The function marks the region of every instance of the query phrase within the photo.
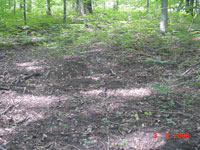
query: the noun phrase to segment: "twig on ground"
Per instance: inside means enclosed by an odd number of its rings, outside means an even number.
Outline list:
[[[67,144],[68,147],[72,147],[78,150],[81,150],[79,148],[73,145]]]
[[[48,70],[46,74],[46,79],[49,78],[50,72],[52,71]]]
[[[14,104],[12,104],[6,108],[2,113],[1,111],[1,115],[5,115],[8,111],[14,107]]]
[[[0,90],[10,90],[10,88],[2,86],[0,86]]]
[[[115,76],[117,74],[111,69],[110,68],[111,74],[111,75]]]
[[[110,148],[110,143],[109,130],[109,125],[107,128],[107,135],[108,141],[107,150],[111,149]]]

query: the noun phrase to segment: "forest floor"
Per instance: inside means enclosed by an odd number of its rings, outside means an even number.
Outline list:
[[[111,150],[195,150],[200,149],[200,90],[198,84],[187,84],[196,75],[196,71],[199,67],[198,63],[191,66],[180,68],[175,64],[152,61],[149,57],[158,55],[144,50],[123,53],[117,46],[113,47],[105,46],[100,42],[92,45],[86,50],[70,56],[65,54],[61,57],[50,55],[45,55],[49,52],[46,50],[36,51],[34,45],[21,45],[1,46],[0,57],[0,150]],[[187,56],[199,58],[200,54],[199,50],[193,53],[191,49],[191,53],[187,53]],[[180,71],[180,75],[174,75],[178,70]]]

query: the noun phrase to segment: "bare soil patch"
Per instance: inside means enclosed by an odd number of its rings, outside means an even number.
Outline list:
[[[167,94],[160,94],[147,85],[149,82],[160,82],[163,76],[169,78],[173,77],[167,75],[179,69],[172,65],[149,63],[144,61],[147,57],[145,53],[130,52],[124,61],[124,56],[116,49],[108,49],[107,47],[93,46],[83,53],[69,57],[42,57],[38,51],[34,51],[32,46],[24,46],[2,47],[0,51],[0,149],[13,150],[165,150],[196,150],[200,148],[200,143],[199,139],[200,133],[200,102],[198,96],[191,105],[186,106],[180,105],[185,102],[184,91],[191,91],[199,92],[199,87],[174,87],[175,92]],[[175,133],[184,133],[179,138]],[[166,132],[170,133],[169,139],[166,138]],[[183,137],[189,132],[189,137]]]

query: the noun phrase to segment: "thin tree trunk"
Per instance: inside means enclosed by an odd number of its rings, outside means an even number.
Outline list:
[[[83,0],[79,0],[80,8],[80,15],[84,15],[85,14],[84,7]]]
[[[14,0],[14,15],[16,15],[16,0]]]
[[[185,9],[186,13],[189,13],[189,6],[190,8],[189,4],[190,6],[189,0],[186,0],[186,8]]]
[[[27,24],[27,20],[26,9],[26,0],[23,0],[24,7],[23,5],[24,11],[24,24],[26,25]]]
[[[160,29],[162,32],[166,32],[167,27],[168,23],[167,25],[168,19],[168,0],[162,0],[161,5],[161,16]]]
[[[198,5],[198,0],[195,0],[195,9],[197,9]]]
[[[64,0],[63,3],[63,11],[64,9],[63,16],[63,21],[65,24],[66,20],[66,0]]]
[[[77,4],[78,3],[74,2],[72,4],[72,10],[76,10],[77,8]]]
[[[149,9],[149,0],[147,0],[147,8],[146,12],[148,15]]]
[[[51,11],[50,0],[46,0],[46,11],[47,15],[51,15]]]
[[[92,8],[92,1],[90,0],[86,0],[86,3],[85,4],[88,12],[92,14],[93,13]]]
[[[189,3],[190,3],[189,6],[190,4],[189,9],[190,7],[189,11],[191,16],[193,16],[193,10],[194,4],[194,0],[190,0]]]
[[[79,0],[76,0],[76,3],[75,8],[78,15],[80,12],[80,5]]]

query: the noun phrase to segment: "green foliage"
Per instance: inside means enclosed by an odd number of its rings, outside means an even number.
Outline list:
[[[174,62],[166,60],[161,60],[161,58],[157,56],[157,57],[150,58],[146,58],[145,61],[146,62],[148,63],[149,62],[157,63],[162,64],[176,64],[176,62]]]
[[[129,141],[125,139],[121,139],[123,140],[118,144],[121,146],[125,146],[128,142]]]
[[[167,86],[169,85],[162,84],[158,82],[154,82],[154,83],[147,84],[150,86],[154,88],[158,93],[163,94],[167,94],[171,92],[172,90]]]

